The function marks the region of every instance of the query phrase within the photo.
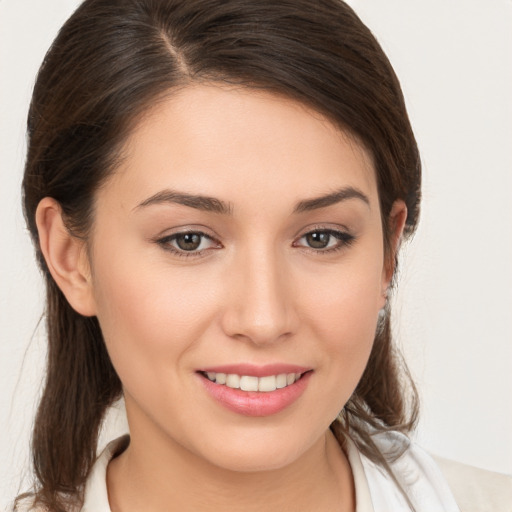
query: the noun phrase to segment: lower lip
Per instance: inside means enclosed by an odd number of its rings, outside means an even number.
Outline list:
[[[242,415],[259,417],[272,415],[280,412],[295,402],[302,394],[305,390],[312,372],[310,370],[294,383],[285,387],[269,392],[263,392],[245,391],[214,383],[200,373],[199,375],[206,390],[215,400],[228,409],[234,412]]]

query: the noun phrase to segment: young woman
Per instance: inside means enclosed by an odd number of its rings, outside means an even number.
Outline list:
[[[19,503],[44,510],[122,511],[159,510],[459,511],[450,486],[433,459],[406,438],[417,418],[416,394],[391,340],[389,296],[400,242],[414,231],[418,219],[421,164],[397,78],[377,42],[351,9],[340,1],[86,0],[62,29],[42,65],[35,88],[28,121],[29,145],[23,188],[25,213],[47,286],[48,369],[33,435],[33,460],[37,484],[34,494]],[[96,458],[98,430],[109,406],[124,397],[130,434],[113,442]]]

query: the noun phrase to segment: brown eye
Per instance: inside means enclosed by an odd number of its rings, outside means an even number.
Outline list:
[[[319,229],[305,234],[293,245],[304,247],[322,253],[327,253],[345,248],[353,243],[356,237],[346,232],[330,229]]]
[[[155,241],[164,249],[178,256],[200,256],[204,251],[221,248],[222,246],[219,242],[206,234],[201,232],[195,232],[192,231],[188,232],[176,233]]]
[[[195,251],[200,247],[202,239],[201,235],[197,233],[185,233],[183,234],[175,235],[175,242],[179,249],[186,251]]]
[[[332,235],[327,232],[310,232],[305,237],[307,243],[311,248],[318,249],[323,249],[328,247],[330,240]]]

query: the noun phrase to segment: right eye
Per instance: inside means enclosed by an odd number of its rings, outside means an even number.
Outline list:
[[[172,252],[179,256],[187,257],[192,256],[197,256],[201,254],[206,250],[220,247],[220,243],[203,232],[195,231],[188,231],[186,232],[176,233],[162,238],[157,241],[164,249]]]

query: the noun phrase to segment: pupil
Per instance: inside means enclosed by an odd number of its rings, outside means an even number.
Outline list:
[[[326,233],[319,232],[309,233],[306,237],[308,245],[313,248],[317,248],[319,249],[327,247],[330,239],[330,234]]]
[[[199,246],[201,242],[201,238],[199,234],[189,233],[188,234],[184,234],[178,237],[177,237],[176,241],[179,248],[183,250],[188,251],[196,250]]]

